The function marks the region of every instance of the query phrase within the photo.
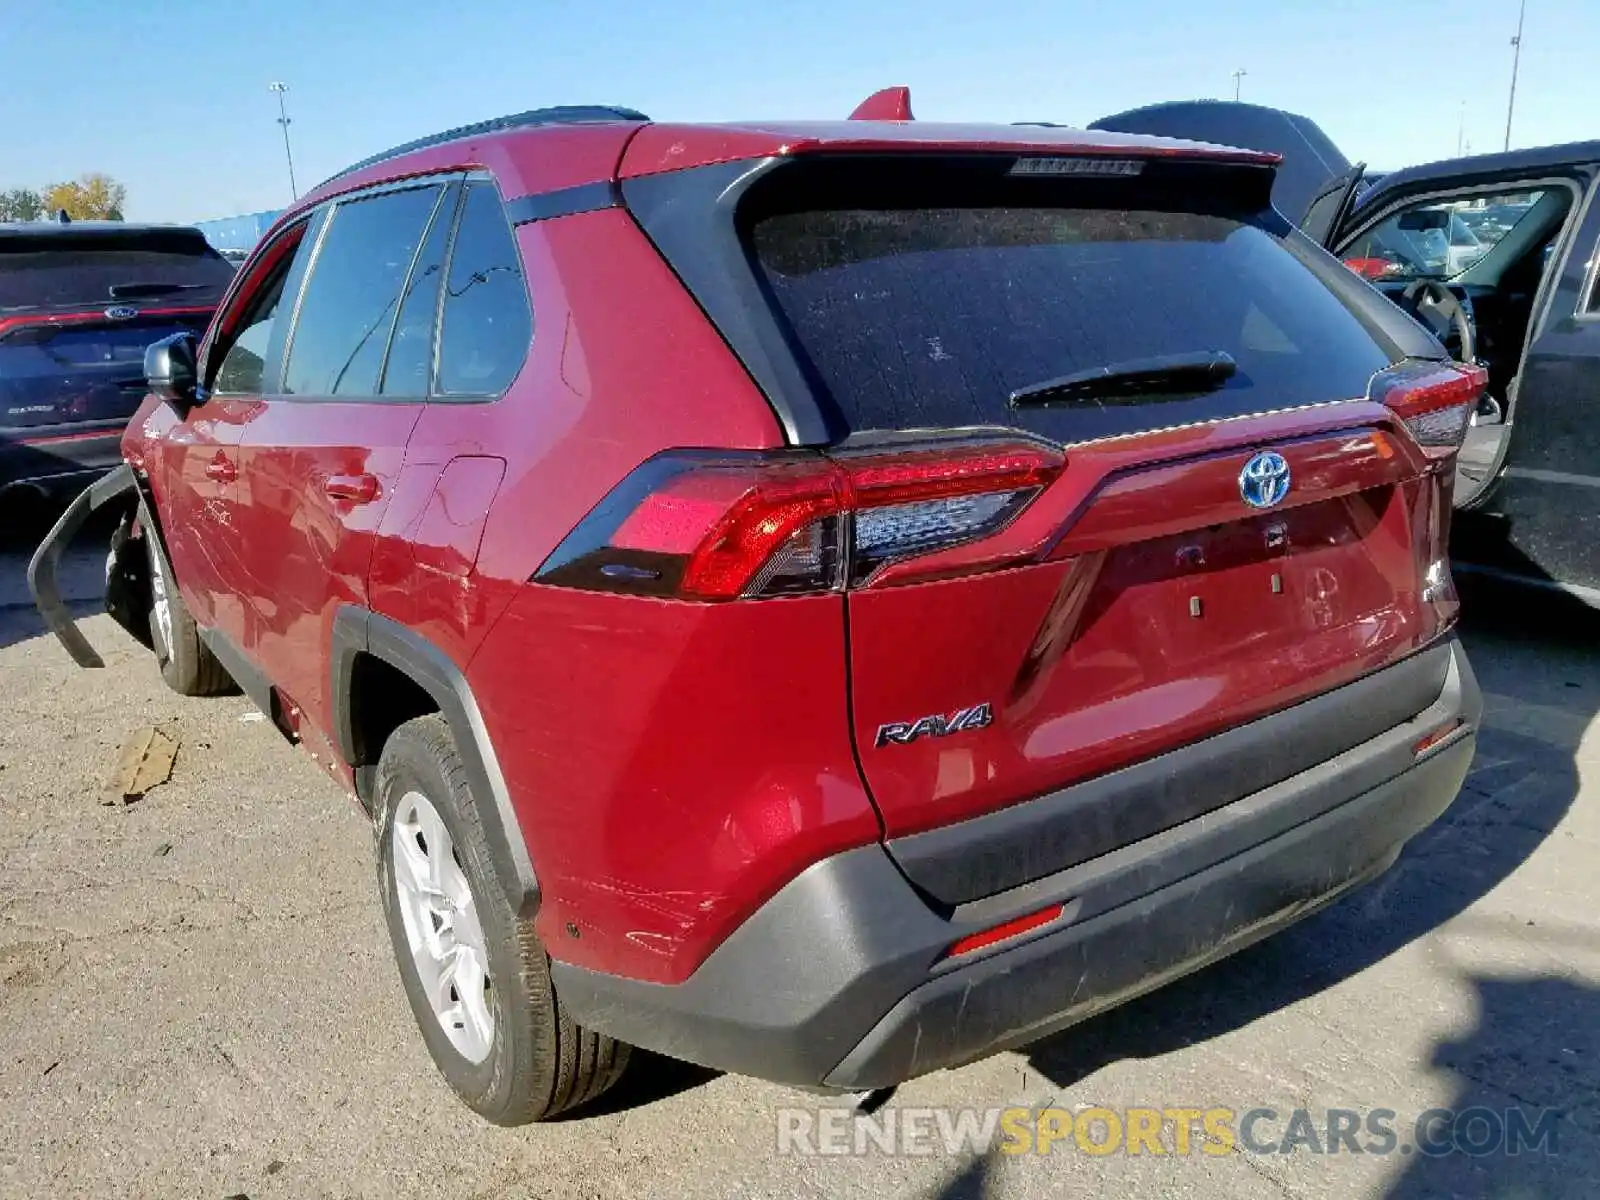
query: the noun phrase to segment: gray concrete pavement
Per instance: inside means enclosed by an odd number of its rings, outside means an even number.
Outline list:
[[[1468,641],[1490,708],[1478,761],[1461,800],[1381,881],[1267,943],[1043,1044],[910,1083],[888,1102],[900,1114],[926,1106],[1275,1107],[1284,1117],[1257,1125],[1258,1141],[1282,1138],[1290,1109],[1393,1109],[1404,1142],[1413,1116],[1433,1106],[1558,1109],[1556,1154],[1430,1159],[1417,1154],[1088,1156],[1066,1140],[1052,1154],[805,1157],[778,1153],[778,1111],[818,1102],[781,1088],[646,1058],[596,1112],[545,1126],[501,1131],[459,1106],[433,1073],[397,981],[375,896],[370,834],[358,813],[311,761],[281,741],[242,698],[188,701],[166,691],[149,657],[100,615],[86,626],[109,662],[104,672],[80,672],[30,615],[16,553],[0,556],[0,1152],[0,1196],[836,1196],[1034,1197],[1081,1194],[1255,1197],[1594,1196],[1600,1168],[1600,621],[1498,596],[1468,624]],[[101,807],[97,790],[123,736],[142,723],[162,723],[182,741],[172,781],[129,808]],[[92,610],[97,559],[83,555],[68,583]]]

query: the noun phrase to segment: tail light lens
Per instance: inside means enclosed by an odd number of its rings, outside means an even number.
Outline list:
[[[817,592],[864,586],[885,566],[988,536],[1006,526],[1059,472],[1065,460],[1058,450],[1033,443],[1008,441],[867,454],[721,455],[687,452],[657,456],[628,478],[558,546],[534,577],[542,583],[712,601]]]
[[[1487,386],[1488,376],[1486,369],[1475,365],[1433,362],[1409,362],[1376,374],[1369,390],[1370,398],[1380,401],[1399,415],[1417,443],[1432,456],[1447,456],[1459,449],[1470,423],[1471,417]]]

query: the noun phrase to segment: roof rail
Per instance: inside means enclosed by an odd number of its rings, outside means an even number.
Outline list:
[[[649,121],[645,114],[625,107],[596,105],[565,105],[536,109],[453,128],[396,146],[347,167],[324,180],[319,187],[357,171],[404,154],[472,136],[547,125],[601,123],[623,121]]]
[[[905,86],[894,86],[879,90],[862,101],[849,116],[851,120],[907,121],[914,119],[911,109],[909,88]]]

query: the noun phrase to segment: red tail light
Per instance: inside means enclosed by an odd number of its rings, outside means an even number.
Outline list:
[[[1461,445],[1473,413],[1487,385],[1487,370],[1475,365],[1435,362],[1408,362],[1377,374],[1369,390],[1370,397],[1383,403],[1399,415],[1418,444],[1429,452],[1445,455],[1455,452]]]
[[[1004,527],[1059,473],[1064,461],[1059,451],[1036,443],[1010,441],[836,456],[669,454],[651,460],[625,480],[553,553],[535,576],[542,582],[593,589],[715,600],[815,592],[866,585],[883,566],[985,537]]]

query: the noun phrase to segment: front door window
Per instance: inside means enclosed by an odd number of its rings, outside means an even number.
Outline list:
[[[1523,221],[1546,193],[1538,190],[1457,199],[1428,201],[1404,208],[1365,231],[1339,252],[1346,265],[1370,280],[1408,282],[1420,279],[1450,280],[1466,272]]]

